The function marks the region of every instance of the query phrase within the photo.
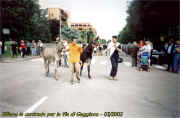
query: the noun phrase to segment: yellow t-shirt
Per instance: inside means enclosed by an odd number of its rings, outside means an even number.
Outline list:
[[[80,56],[82,52],[82,50],[81,46],[77,44],[71,44],[73,43],[69,44],[69,61],[72,63],[76,63],[80,62]]]

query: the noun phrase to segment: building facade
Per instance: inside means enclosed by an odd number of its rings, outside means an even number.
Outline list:
[[[71,28],[73,29],[77,29],[79,31],[94,31],[92,32],[96,35],[94,36],[97,36],[97,33],[95,28],[89,23],[71,23]]]
[[[61,22],[61,27],[68,26],[70,26],[70,12],[64,10],[59,8],[48,8],[48,19],[51,20],[60,20]]]

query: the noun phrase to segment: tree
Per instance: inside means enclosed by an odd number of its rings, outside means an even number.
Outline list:
[[[16,39],[17,41],[24,40],[41,40],[46,41],[50,40],[50,35],[51,35],[49,31],[49,25],[45,16],[45,14],[42,14],[40,9],[39,5],[36,0],[2,0],[2,28],[9,28],[11,33],[11,37],[12,39]]]
[[[60,36],[59,35],[59,33],[60,25],[58,20],[56,20],[52,19],[54,20],[49,20],[50,29],[51,35],[52,40],[56,40],[56,37]]]
[[[180,28],[179,21],[179,15],[178,17],[179,11],[179,1],[177,0],[170,1],[154,0],[132,0],[128,7],[127,14],[128,12],[127,24],[123,30],[119,34],[119,41],[126,42],[130,41],[131,40],[143,40],[144,38],[149,39],[156,45],[157,44],[158,45],[159,44],[158,40],[161,35],[162,34],[166,35],[166,37],[172,36],[172,35],[176,37],[176,39],[178,39],[180,34],[178,28],[179,26]]]
[[[83,43],[87,43],[87,31],[80,31],[80,36],[82,44]]]
[[[99,43],[102,44],[106,44],[108,42],[104,39],[99,39]]]
[[[71,39],[75,38],[80,40],[80,32],[79,34],[78,30],[74,29],[69,28],[71,27],[66,26],[62,28],[62,32],[61,32],[63,39],[70,41]]]
[[[132,40],[133,40],[133,38],[132,33],[131,33],[129,28],[127,24],[124,29],[119,33],[118,38],[118,42],[123,43],[127,43]]]
[[[87,34],[87,43],[92,42],[90,41],[94,40],[95,36],[93,32],[94,31],[88,31]]]

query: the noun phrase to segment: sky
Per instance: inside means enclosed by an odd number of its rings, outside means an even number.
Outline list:
[[[66,10],[70,11],[70,18],[72,23],[75,22],[87,22],[91,24],[96,29],[97,33],[100,37],[109,40],[107,39],[111,39],[112,35],[116,35],[123,29],[126,24],[127,13],[126,12],[127,8],[128,0],[40,0],[40,4],[42,5],[42,8],[53,7],[63,8]]]

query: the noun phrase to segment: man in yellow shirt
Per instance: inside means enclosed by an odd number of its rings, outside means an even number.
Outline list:
[[[81,46],[78,44],[76,42],[77,39],[73,39],[71,43],[69,44],[69,48],[63,51],[69,51],[69,66],[71,73],[71,83],[73,84],[74,78],[74,74],[76,71],[76,76],[79,83],[80,81],[80,76],[79,78],[80,70],[80,56],[82,52],[83,51]]]

